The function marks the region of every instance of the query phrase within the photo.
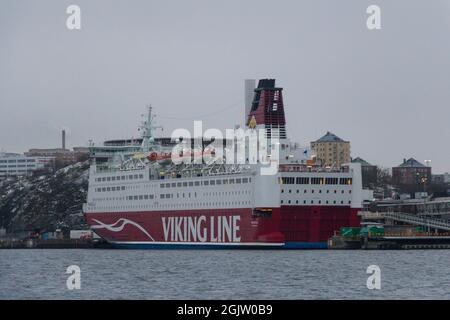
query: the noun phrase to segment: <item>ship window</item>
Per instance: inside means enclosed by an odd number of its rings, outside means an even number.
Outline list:
[[[215,185],[215,180],[211,180],[210,183],[210,185]]]
[[[321,200],[319,200],[318,203],[321,204]]]
[[[243,178],[243,183],[248,183],[248,178]]]
[[[148,195],[144,195],[144,199],[148,200],[146,199],[148,199]]]
[[[193,186],[193,182],[191,180],[189,183],[189,186]]]
[[[297,190],[296,190],[298,194],[299,192],[298,188]]]
[[[143,195],[140,195],[139,198],[139,200],[142,200],[143,199]]]
[[[209,181],[204,181],[204,185],[206,186],[209,185]]]
[[[226,184],[228,184],[228,180],[226,179],[224,180],[223,181],[224,186]]]
[[[139,178],[143,179],[143,174],[141,174],[140,173]]]
[[[114,176],[110,178],[112,179],[110,180],[115,181],[116,179],[116,177]]]
[[[330,203],[328,202],[330,201],[326,200],[326,204]]]
[[[181,181],[180,183],[179,181],[177,184],[177,187],[181,187],[182,185]]]
[[[281,204],[283,204],[283,200],[281,200]]]
[[[229,184],[234,184],[235,182],[235,180],[233,179],[229,179]]]
[[[331,185],[337,185],[338,183],[338,178],[326,178],[325,181],[326,184]]]
[[[343,201],[341,201],[341,204],[343,204]]]
[[[138,179],[139,176],[136,174],[134,175],[134,179]]]
[[[170,188],[170,183],[166,183],[165,186],[166,188]]]
[[[171,186],[172,187],[176,187],[176,183],[172,183]]]
[[[344,190],[341,190],[342,195],[344,192]]]
[[[281,193],[284,193],[284,189],[283,190],[282,188]]]
[[[110,181],[112,179],[109,177],[107,177],[107,181]]]
[[[128,179],[132,180],[133,179],[133,175],[129,175],[128,178]]]
[[[126,176],[121,176],[121,180],[125,180]]]
[[[293,190],[289,189],[289,193],[292,193],[292,191]]]
[[[351,194],[351,192],[353,191],[349,190],[349,194]]]
[[[102,191],[105,192],[106,190],[105,186],[104,188],[103,186]]]
[[[164,188],[166,186],[164,184],[160,184],[160,188]]]
[[[305,199],[303,203],[306,204],[306,200]]]
[[[195,186],[199,186],[200,184],[200,182],[199,181],[195,181]]]
[[[307,177],[297,177],[296,180],[296,184],[309,184],[309,178]]]
[[[149,195],[150,199],[154,199],[154,195]]]
[[[165,194],[160,194],[160,198],[163,199],[165,198]]]
[[[295,179],[292,177],[282,177],[282,184],[294,184]]]
[[[186,187],[188,185],[187,182],[183,182],[183,186]]]
[[[107,191],[110,191],[110,187],[107,187]]]
[[[314,193],[315,191],[316,190],[311,190],[311,193]]]
[[[216,180],[216,184],[219,185],[223,184],[222,183],[222,180]]]
[[[292,203],[291,202],[291,200],[288,200],[288,204]]]
[[[240,179],[236,179],[236,183],[239,184],[240,184],[242,180]]]
[[[315,203],[313,202],[315,201],[311,200],[311,204]]]
[[[305,188],[304,193],[307,193],[307,190]]]
[[[138,196],[136,195],[132,198],[134,198],[134,200],[138,200]]]

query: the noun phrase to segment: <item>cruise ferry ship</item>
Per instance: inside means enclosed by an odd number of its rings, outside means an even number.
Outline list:
[[[263,130],[268,142],[267,162],[246,160],[238,164],[227,164],[223,156],[212,161],[173,163],[174,148],[181,140],[154,138],[155,123],[151,107],[142,126],[142,138],[135,142],[97,147],[91,147],[91,164],[89,178],[89,189],[84,211],[88,224],[100,236],[115,246],[125,248],[213,248],[327,249],[327,240],[342,226],[359,226],[360,222],[357,213],[362,208],[363,195],[360,164],[350,163],[337,168],[323,167],[314,157],[309,150],[291,142],[287,137],[282,88],[276,87],[274,79],[262,79],[254,89],[252,102],[246,116],[246,130]],[[202,141],[201,155],[215,157],[216,150],[206,147],[207,141]],[[276,165],[275,173],[265,174],[262,167]],[[195,158],[195,153],[179,152],[176,156]],[[224,139],[227,147],[233,146],[235,142]],[[278,148],[278,158],[274,157],[274,148]]]

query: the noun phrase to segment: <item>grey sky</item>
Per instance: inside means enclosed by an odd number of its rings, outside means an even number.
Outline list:
[[[22,152],[32,147],[56,147],[60,145],[60,129],[68,128],[68,146],[86,145],[89,138],[100,143],[103,139],[137,136],[137,124],[147,102],[154,106],[167,136],[177,127],[193,128],[193,120],[203,120],[208,127],[229,128],[243,120],[243,82],[245,78],[276,77],[278,85],[285,88],[284,93],[288,136],[304,145],[324,134],[328,130],[351,142],[352,157],[360,156],[370,162],[385,166],[397,165],[405,158],[414,157],[420,161],[432,159],[433,172],[450,171],[450,40],[450,0],[392,1],[371,0],[336,1],[332,0],[290,1],[242,0],[136,1],[64,0],[46,1],[1,0],[0,8],[0,147],[8,151]],[[71,4],[80,5],[82,12],[82,31],[69,31],[66,27],[66,7]],[[382,30],[370,31],[366,28],[366,7],[371,4],[380,5],[382,12]],[[228,111],[210,114],[228,107]]]

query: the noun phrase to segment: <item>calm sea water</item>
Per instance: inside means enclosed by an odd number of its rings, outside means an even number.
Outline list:
[[[172,251],[105,250],[0,250],[0,299],[246,299],[250,298],[257,299],[450,299],[450,250],[382,251]],[[70,265],[78,265],[81,269],[81,289],[69,291],[66,286],[66,268]],[[366,285],[367,277],[366,270],[369,265],[378,265],[381,270],[381,290],[369,290]]]

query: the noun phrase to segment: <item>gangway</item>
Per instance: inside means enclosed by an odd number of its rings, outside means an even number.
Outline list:
[[[450,221],[446,220],[431,218],[418,217],[418,216],[412,214],[397,212],[384,212],[383,214],[385,218],[387,218],[398,221],[409,223],[414,225],[418,225],[443,230],[450,231]]]

